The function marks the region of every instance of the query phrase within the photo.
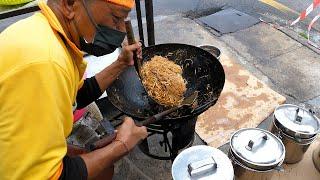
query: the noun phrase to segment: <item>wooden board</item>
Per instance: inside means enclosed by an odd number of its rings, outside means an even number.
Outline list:
[[[277,105],[284,103],[286,99],[281,95],[271,89],[261,81],[259,80],[248,71],[234,61],[223,55],[221,58],[221,62],[224,68],[226,76],[226,82],[223,90],[217,104],[209,109],[199,116],[196,126],[196,131],[201,138],[209,145],[215,147],[219,147],[227,142],[233,132],[241,128],[257,127],[259,123],[260,123],[271,114]]]
[[[272,178],[272,180],[320,180],[320,172],[318,172],[313,163],[312,156],[313,152],[316,148],[320,146],[320,138],[318,137],[316,141],[311,144],[309,148],[305,154],[303,160],[298,163],[290,165],[285,165],[283,166],[285,170],[284,172],[280,173],[275,173]]]

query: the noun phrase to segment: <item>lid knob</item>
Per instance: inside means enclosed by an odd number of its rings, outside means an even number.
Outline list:
[[[254,137],[250,140],[249,141],[247,146],[246,147],[247,150],[252,151],[254,147],[258,147],[259,145],[263,143],[267,140],[268,140],[268,137],[266,133],[262,132],[260,133],[259,134],[259,135]],[[258,143],[260,144],[257,144]],[[254,146],[255,145],[257,146]]]
[[[197,177],[201,175],[204,175],[210,172],[212,172],[217,169],[217,164],[213,157],[212,157],[205,159],[188,164],[188,171],[190,176],[193,177]]]
[[[294,122],[298,124],[301,124],[302,121],[302,117],[298,115],[300,110],[301,109],[297,108],[295,116],[295,119],[294,117],[295,121]]]

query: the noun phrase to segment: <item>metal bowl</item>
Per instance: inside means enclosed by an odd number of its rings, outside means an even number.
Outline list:
[[[203,45],[199,46],[199,47],[207,51],[213,55],[219,60],[220,60],[221,53],[220,49],[214,46],[210,45]]]

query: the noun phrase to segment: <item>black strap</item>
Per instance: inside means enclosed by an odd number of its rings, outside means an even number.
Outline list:
[[[59,178],[59,180],[86,180],[88,179],[88,175],[86,165],[83,159],[79,156],[74,157],[70,157],[66,155],[63,159],[63,169],[61,174]]]
[[[85,107],[91,103],[99,98],[103,93],[104,92],[101,92],[99,85],[95,77],[91,77],[84,80],[84,84],[83,85],[78,91],[76,99],[77,103],[77,109],[81,109]]]

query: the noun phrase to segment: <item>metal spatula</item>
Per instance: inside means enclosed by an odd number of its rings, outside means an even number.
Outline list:
[[[162,112],[155,115],[154,115],[146,120],[141,122],[142,123],[137,124],[137,126],[146,126],[157,122],[161,120],[166,116],[180,109],[185,107],[192,106],[195,102],[198,96],[198,91],[195,91],[194,93],[184,99],[182,103],[178,106],[172,108]]]
[[[133,30],[130,18],[126,19],[125,24],[127,35],[128,44],[131,45],[135,43],[135,39]],[[133,57],[134,61],[134,65],[137,72],[140,78],[141,78],[141,73],[142,61],[139,57],[138,59],[137,55],[135,51]]]

